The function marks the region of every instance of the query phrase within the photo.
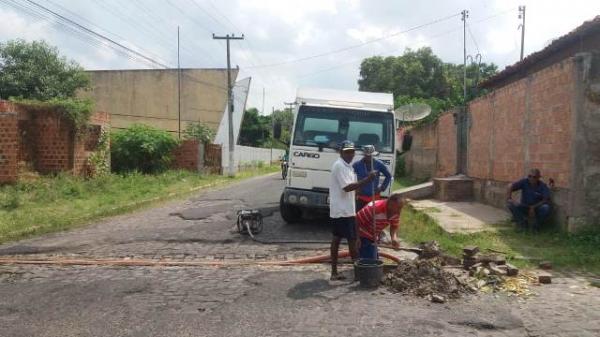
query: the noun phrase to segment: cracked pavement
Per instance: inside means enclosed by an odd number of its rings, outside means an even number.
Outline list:
[[[121,267],[85,266],[0,265],[0,336],[365,336],[600,336],[600,289],[588,286],[587,275],[556,274],[552,284],[532,288],[539,295],[525,300],[504,295],[479,294],[442,304],[434,304],[422,299],[390,293],[383,288],[373,291],[359,290],[354,282],[328,282],[328,265],[284,266]],[[51,234],[0,246],[0,256],[58,258],[136,258],[193,261],[236,260],[284,260],[327,253],[330,235],[323,219],[314,219],[303,224],[285,226],[276,210],[283,184],[276,174],[239,182],[223,188],[200,192],[197,196],[124,215],[113,217],[66,232]],[[261,239],[273,242],[292,241],[296,243],[261,244],[233,231],[236,210],[244,208],[261,208],[272,215],[266,217]]]

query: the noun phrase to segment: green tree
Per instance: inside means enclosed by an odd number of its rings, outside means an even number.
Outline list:
[[[12,40],[5,43],[0,43],[0,98],[18,97],[27,99],[46,100],[53,98],[64,98],[73,97],[78,89],[89,87],[89,77],[77,63],[60,55],[57,48],[50,46],[44,41],[27,42],[23,40]]]
[[[359,89],[363,91],[392,92],[396,98],[396,104],[417,101],[427,102],[429,100],[440,108],[446,109],[450,106],[461,104],[463,99],[463,66],[444,62],[432,52],[431,48],[425,47],[414,51],[408,48],[402,56],[392,57],[385,57],[377,56],[364,59],[360,67]],[[495,64],[481,63],[479,69],[477,64],[471,64],[467,66],[467,101],[482,94],[476,89],[476,84],[498,72]]]
[[[238,144],[243,145],[257,147],[261,147],[268,143],[271,136],[271,116],[261,116],[256,108],[250,108],[245,111],[240,130],[240,134]]]

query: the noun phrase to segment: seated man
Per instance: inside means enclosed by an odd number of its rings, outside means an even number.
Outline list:
[[[377,200],[368,204],[358,212],[356,217],[359,237],[360,239],[359,258],[364,259],[378,259],[378,253],[377,248],[374,244],[375,240],[379,238],[383,230],[389,226],[392,245],[399,248],[399,243],[397,239],[397,231],[399,227],[399,222],[400,214],[405,202],[402,198],[400,194],[393,194],[386,200]],[[373,225],[373,211],[375,216],[375,228]]]
[[[380,199],[380,193],[386,190],[390,184],[392,178],[391,174],[383,162],[372,157],[377,154],[374,147],[370,145],[365,146],[363,151],[364,155],[362,160],[355,162],[353,165],[354,170],[359,180],[364,178],[372,171],[377,172],[377,177],[370,183],[364,186],[357,191],[356,210],[357,212],[374,199],[376,200]],[[379,184],[379,178],[381,174],[385,177],[383,183]],[[371,163],[373,163],[373,168],[371,167]]]
[[[517,224],[518,228],[525,229],[531,225],[534,230],[539,230],[542,225],[550,214],[551,209],[550,202],[550,191],[547,185],[541,181],[541,174],[539,169],[532,169],[527,177],[517,181],[510,185],[507,191],[507,206],[511,212],[513,217],[513,221]],[[512,199],[512,193],[517,190],[521,190],[521,200],[519,204]],[[534,219],[533,223],[529,223],[529,219]]]

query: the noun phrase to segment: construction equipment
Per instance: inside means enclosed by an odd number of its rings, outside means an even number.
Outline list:
[[[237,221],[237,229],[240,234],[248,234],[252,236],[261,232],[263,228],[263,216],[259,210],[241,210],[236,213],[238,214]]]

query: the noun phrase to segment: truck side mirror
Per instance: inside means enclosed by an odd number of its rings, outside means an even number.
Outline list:
[[[274,123],[273,128],[273,136],[275,139],[279,139],[281,138],[282,128],[281,122],[278,121]]]

